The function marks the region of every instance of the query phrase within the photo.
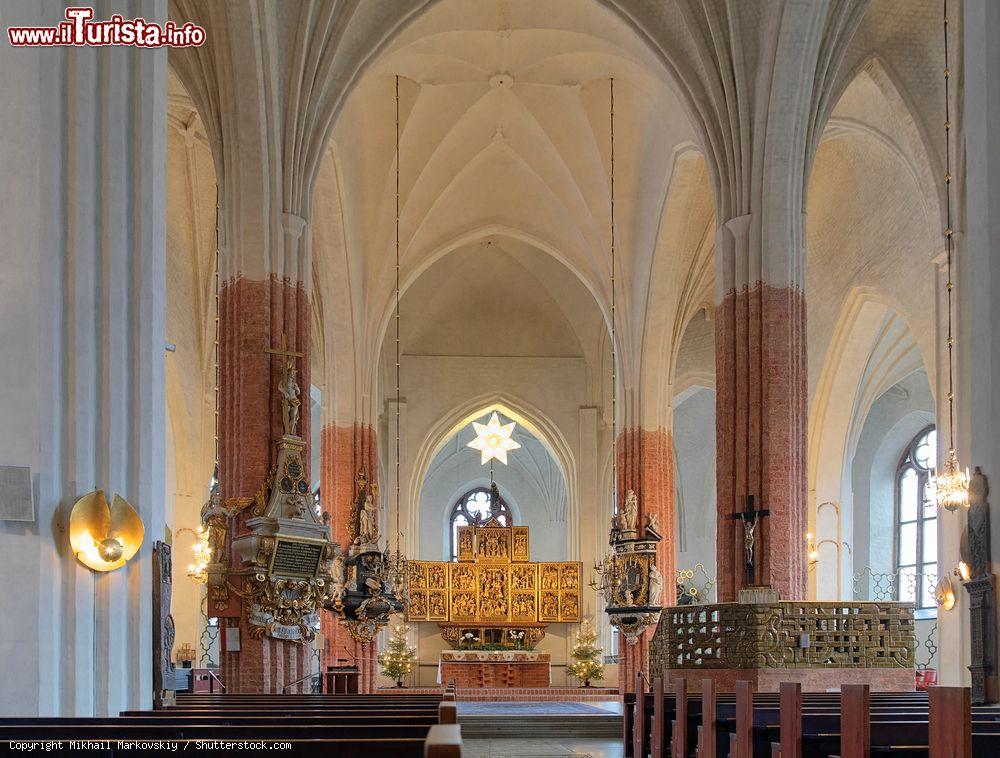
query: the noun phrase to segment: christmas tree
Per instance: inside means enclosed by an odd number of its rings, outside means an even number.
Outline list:
[[[603,649],[595,646],[597,634],[590,625],[589,620],[584,620],[577,636],[577,642],[572,650],[571,654],[574,661],[567,666],[567,671],[573,676],[582,681],[584,687],[589,687],[591,680],[598,681],[603,679],[604,666],[603,661]]]
[[[416,663],[416,648],[407,644],[407,637],[409,629],[406,625],[400,624],[394,628],[392,636],[388,642],[387,648],[378,655],[378,661],[382,668],[382,673],[396,681],[398,687],[402,687],[404,677],[411,673]]]

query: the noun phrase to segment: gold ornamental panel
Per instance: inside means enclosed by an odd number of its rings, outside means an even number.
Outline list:
[[[451,585],[452,590],[474,591],[478,588],[477,575],[477,567],[474,565],[455,563],[449,564],[451,579]]]
[[[540,583],[541,590],[554,590],[559,588],[559,570],[560,564],[556,563],[539,563]]]
[[[448,592],[445,590],[429,590],[427,600],[427,620],[434,621],[448,620]]]
[[[479,609],[478,618],[487,621],[503,621],[508,619],[509,610],[508,566],[479,566]]]
[[[459,562],[474,561],[476,557],[475,550],[475,526],[458,526],[458,543],[457,558]]]
[[[529,591],[522,591],[512,590],[511,595],[511,606],[510,617],[512,621],[529,621],[534,622],[537,618],[537,592],[533,589]]]
[[[529,529],[525,526],[516,526],[512,528],[512,546],[511,559],[515,562],[527,562],[529,559]]]
[[[475,591],[461,591],[451,590],[450,617],[450,621],[473,621],[477,620],[477,597]]]
[[[515,564],[510,567],[510,579],[512,591],[529,591],[533,594],[537,592],[538,574],[538,564],[530,563],[525,564]]]
[[[427,589],[447,589],[448,585],[448,576],[446,566],[448,564],[436,563],[427,563]]]
[[[559,613],[561,621],[580,621],[580,609],[579,594],[577,590],[562,590],[560,593]]]
[[[582,564],[578,562],[528,562],[528,527],[486,527],[464,526],[459,528],[460,558],[463,538],[469,551],[473,549],[474,560],[461,559],[457,562],[439,562],[417,561],[411,564],[409,584],[411,604],[407,619],[416,621],[473,622],[510,625],[519,623],[576,622],[580,621],[580,599]]]
[[[511,529],[502,527],[484,527],[476,529],[476,562],[503,563],[511,563],[511,552],[510,548],[511,538]]]
[[[539,609],[539,620],[556,622],[560,620],[559,611],[559,592],[556,590],[543,590],[540,592]]]
[[[409,603],[407,609],[407,619],[413,621],[428,620],[427,611],[427,591],[422,589],[414,589],[411,587],[409,595]]]

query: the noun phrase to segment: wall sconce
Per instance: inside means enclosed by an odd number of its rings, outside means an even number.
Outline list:
[[[70,515],[70,546],[79,561],[93,570],[103,572],[112,571],[122,566],[136,554],[143,541],[144,527],[140,516],[128,502],[116,494],[110,508],[103,490],[95,490],[76,501]]]
[[[814,540],[814,536],[811,532],[806,534],[807,546],[807,555],[809,566],[811,567],[815,566],[818,561],[819,554]]]
[[[935,597],[937,602],[942,609],[946,611],[953,609],[956,603],[956,598],[952,583],[948,577],[944,576],[938,583],[935,592]]]
[[[967,582],[971,580],[971,570],[968,564],[964,561],[960,561],[954,573],[961,578],[963,582]]]

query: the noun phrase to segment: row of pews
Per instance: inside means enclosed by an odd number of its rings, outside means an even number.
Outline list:
[[[448,687],[442,694],[410,694],[402,691],[389,694],[285,695],[217,694],[178,695],[176,703],[151,711],[126,711],[114,718],[0,718],[0,740],[10,743],[69,741],[109,744],[98,751],[104,755],[136,754],[136,745],[163,746],[166,753],[179,743],[181,750],[217,741],[250,745],[241,754],[284,750],[287,742],[295,755],[360,756],[395,758],[461,758],[461,738],[454,687]]]
[[[839,692],[803,693],[798,683],[783,683],[778,693],[754,693],[749,681],[737,681],[734,693],[719,693],[713,680],[702,679],[700,693],[689,693],[687,679],[676,678],[667,689],[659,678],[647,693],[640,674],[635,692],[624,695],[624,727],[625,755],[634,758],[692,758],[866,758],[870,756],[904,756],[908,758],[971,758],[975,756],[1000,756],[1000,710],[993,706],[971,707],[969,688],[932,686],[927,692],[871,692],[868,685],[843,685]]]

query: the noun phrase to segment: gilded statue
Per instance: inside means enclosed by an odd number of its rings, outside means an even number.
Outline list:
[[[622,528],[622,532],[635,532],[637,528],[638,516],[638,506],[637,497],[634,491],[630,489],[627,492],[621,516]]]

